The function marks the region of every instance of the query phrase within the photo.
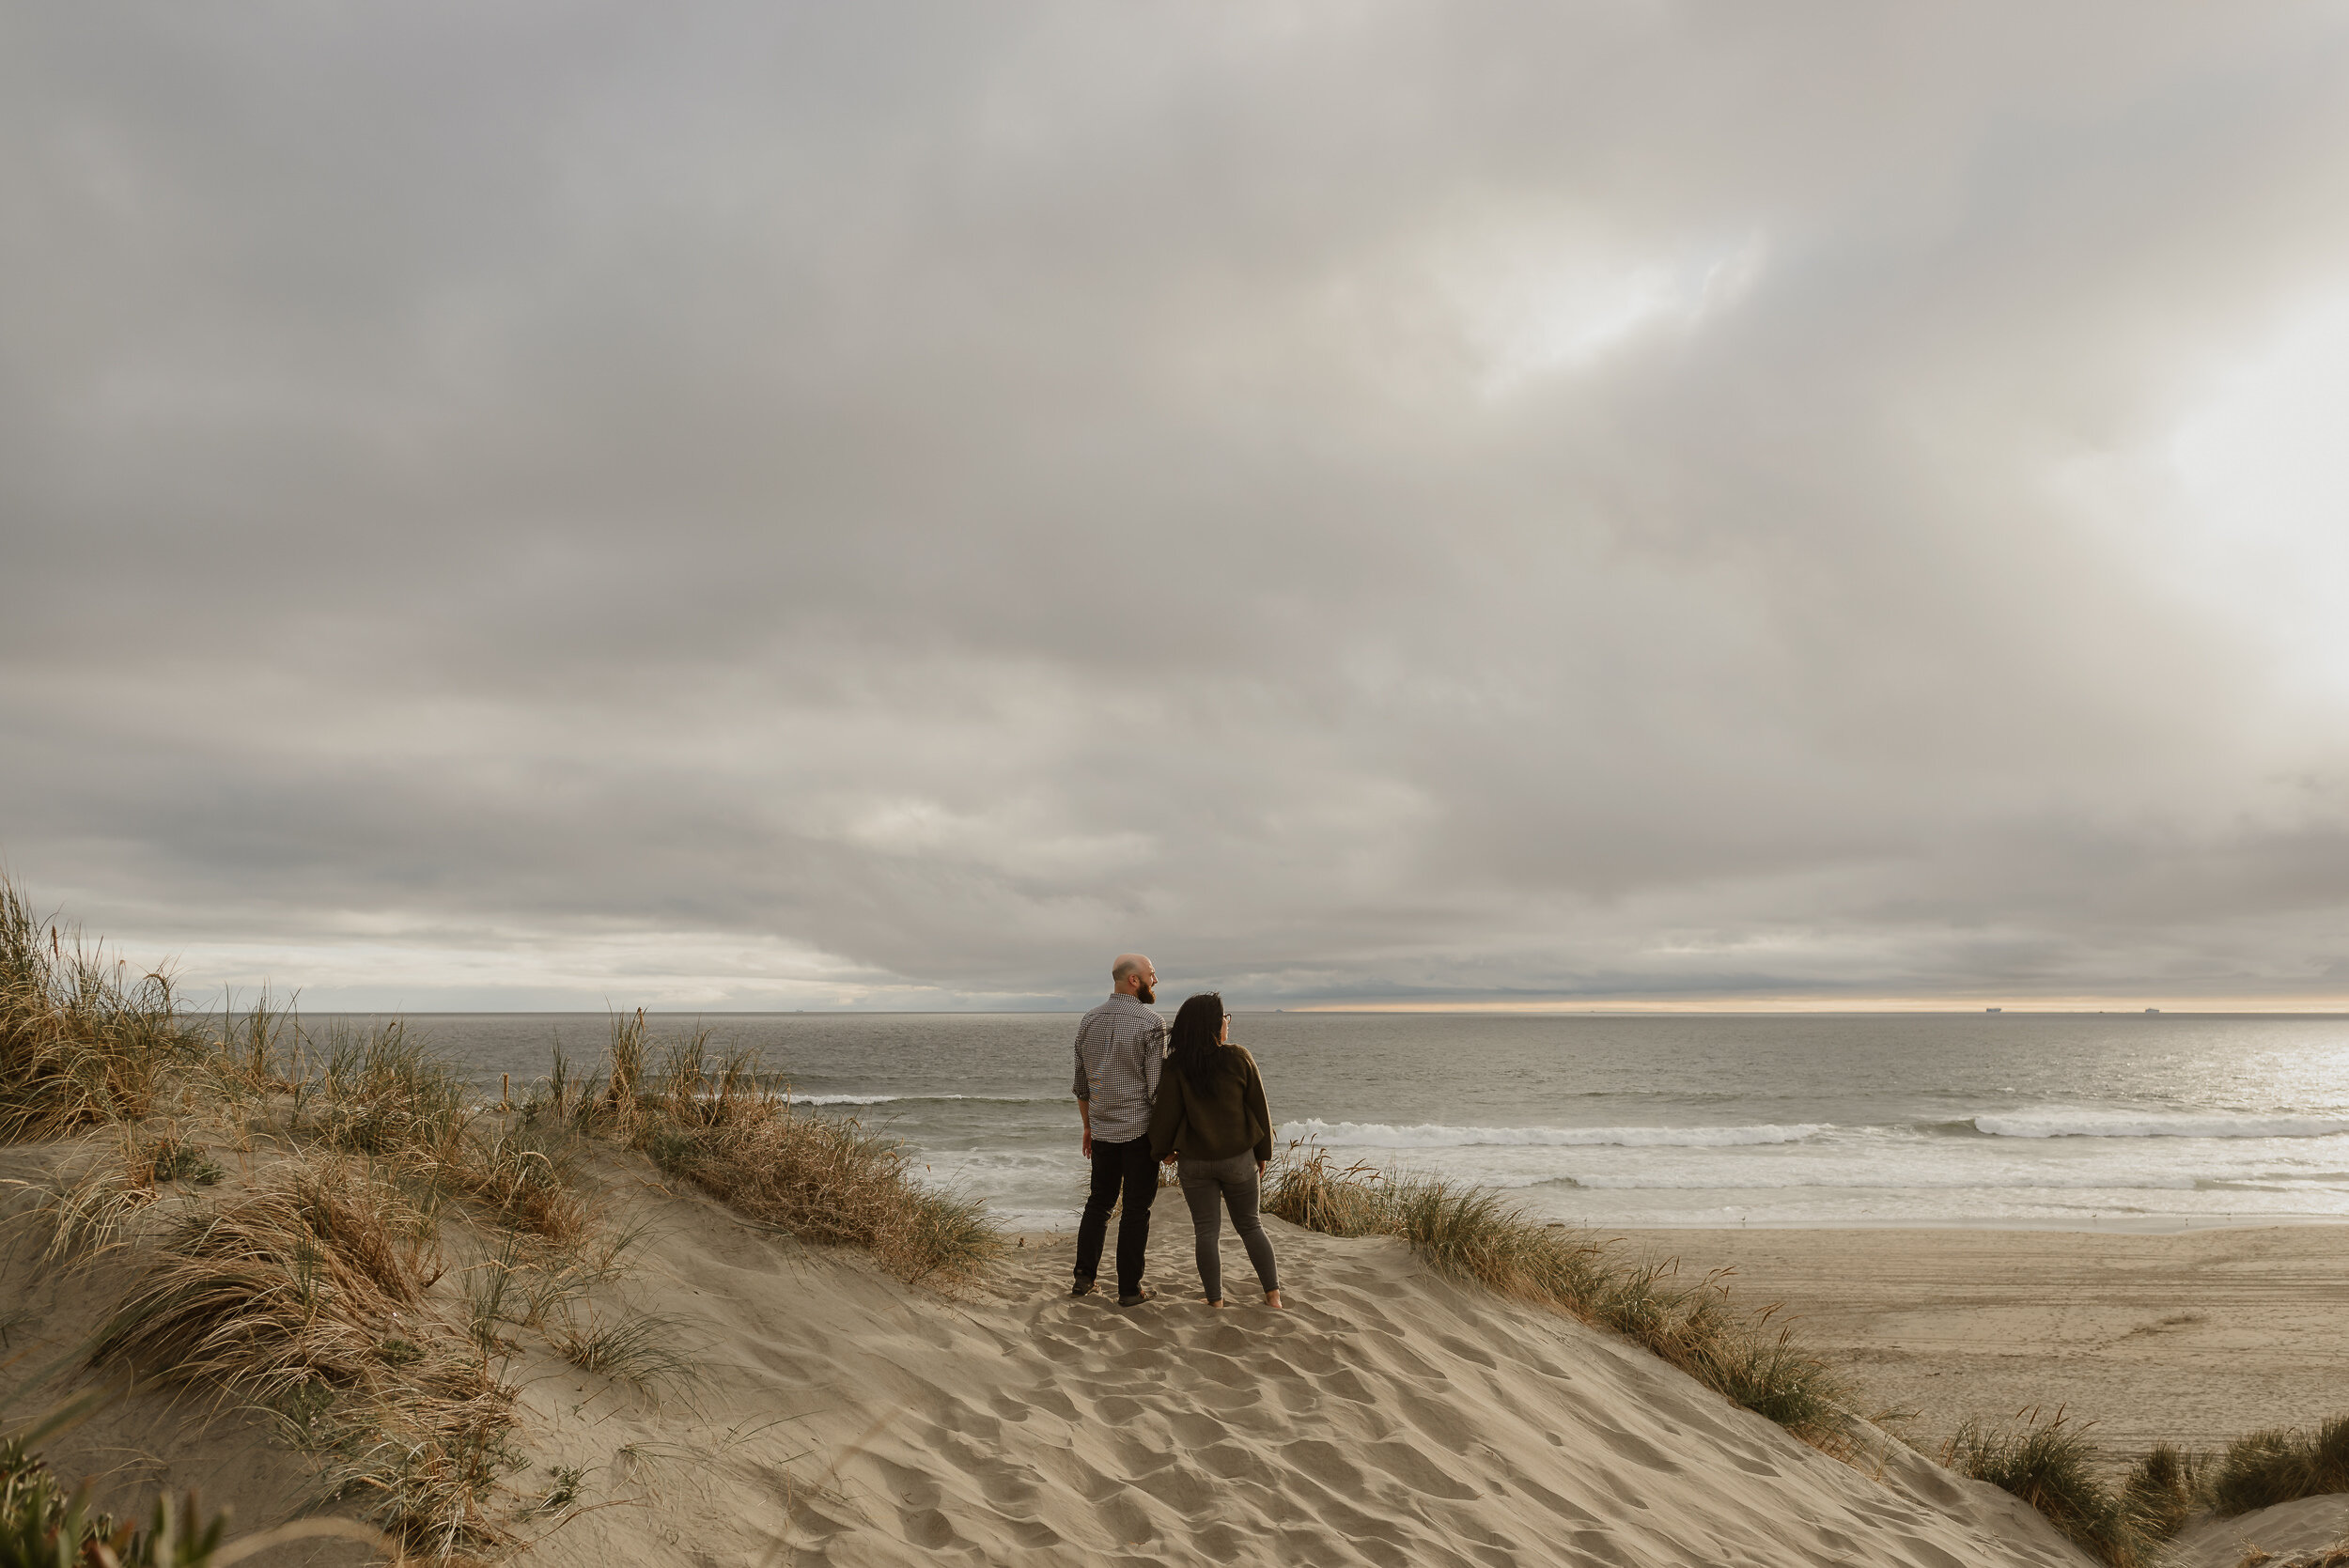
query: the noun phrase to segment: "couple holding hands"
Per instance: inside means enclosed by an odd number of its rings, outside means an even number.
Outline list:
[[[1251,1053],[1229,1039],[1229,1017],[1218,993],[1194,994],[1180,1006],[1171,1031],[1153,1007],[1157,976],[1147,957],[1130,953],[1114,960],[1112,998],[1084,1016],[1076,1037],[1074,1091],[1083,1126],[1082,1147],[1091,1163],[1091,1186],[1079,1231],[1072,1296],[1095,1290],[1111,1209],[1123,1202],[1114,1263],[1121,1307],[1132,1307],[1154,1296],[1142,1283],[1159,1164],[1174,1163],[1193,1222],[1197,1265],[1206,1305],[1223,1306],[1220,1244],[1222,1211],[1227,1207],[1270,1307],[1283,1307],[1273,1252],[1258,1216],[1259,1180],[1272,1151],[1271,1124],[1260,1075]]]

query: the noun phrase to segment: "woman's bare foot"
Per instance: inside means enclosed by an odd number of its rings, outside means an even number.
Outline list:
[[[1282,1299],[1280,1291],[1276,1289],[1266,1293],[1265,1305],[1274,1309],[1283,1309],[1284,1305]]]
[[[1204,1303],[1207,1306],[1214,1309],[1222,1309],[1226,1303],[1221,1298],[1210,1299],[1202,1297]]]

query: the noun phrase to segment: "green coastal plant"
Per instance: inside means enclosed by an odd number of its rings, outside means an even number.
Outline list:
[[[1999,1486],[2033,1507],[2067,1537],[2109,1568],[2136,1568],[2148,1561],[2156,1538],[2149,1537],[2120,1495],[2100,1478],[2101,1454],[2081,1425],[2069,1421],[2061,1408],[2044,1421],[2036,1408],[2018,1414],[2017,1423],[1993,1428],[1972,1421],[1962,1422],[1942,1451],[1941,1461],[1949,1468]]]
[[[546,1467],[553,1483],[537,1504],[537,1512],[544,1514],[558,1514],[578,1500],[584,1489],[584,1467],[553,1465]]]
[[[580,1369],[646,1392],[664,1390],[683,1394],[699,1385],[703,1374],[694,1340],[686,1322],[675,1315],[630,1311],[609,1322],[590,1313],[560,1325],[552,1337],[558,1353]]]
[[[0,1430],[0,1568],[222,1568],[293,1540],[339,1537],[383,1548],[395,1545],[372,1529],[343,1519],[306,1519],[227,1542],[226,1514],[206,1515],[193,1491],[174,1501],[167,1494],[156,1498],[142,1525],[95,1509],[89,1482],[69,1490],[55,1477],[37,1448],[129,1393],[129,1379],[121,1377],[51,1403],[46,1408]],[[55,1363],[0,1398],[0,1411],[18,1404],[63,1368]]]
[[[209,1568],[218,1557],[227,1524],[224,1514],[203,1517],[195,1496],[188,1493],[175,1508],[168,1498],[158,1498],[144,1527],[94,1509],[89,1483],[69,1491],[50,1473],[44,1461],[15,1441],[0,1442],[0,1568]]]
[[[2233,1515],[2312,1496],[2349,1492],[2349,1415],[2326,1421],[2312,1436],[2298,1430],[2272,1429],[2254,1433],[2233,1440],[2211,1467],[2206,1485],[2212,1507],[2222,1515]]]
[[[2206,1460],[2169,1443],[2157,1444],[2130,1469],[2122,1485],[2122,1502],[2140,1534],[2163,1542],[2174,1538],[2195,1514],[2206,1506]]]

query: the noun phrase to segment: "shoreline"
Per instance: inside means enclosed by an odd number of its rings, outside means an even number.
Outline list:
[[[1872,1233],[1875,1232],[2069,1234],[2087,1235],[2173,1235],[2218,1231],[2317,1228],[2349,1225],[2349,1215],[2334,1216],[2177,1217],[2168,1216],[2098,1221],[2005,1219],[1999,1220],[1796,1221],[1650,1223],[1618,1227],[1589,1225],[1584,1228],[1607,1234],[1680,1234],[1791,1232]]]

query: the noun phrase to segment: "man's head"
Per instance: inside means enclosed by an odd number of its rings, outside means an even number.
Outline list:
[[[1156,973],[1150,960],[1143,955],[1130,953],[1119,955],[1112,964],[1113,991],[1117,994],[1130,995],[1146,1004],[1155,1001]]]

